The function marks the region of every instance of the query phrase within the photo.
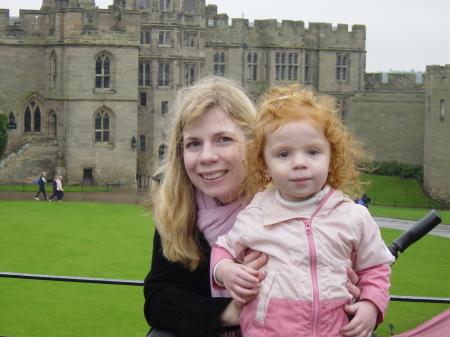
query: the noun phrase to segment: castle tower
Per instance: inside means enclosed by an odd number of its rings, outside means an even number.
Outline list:
[[[450,205],[450,139],[449,135],[450,125],[450,64],[443,66],[432,65],[426,67],[426,93],[425,116],[424,147],[424,186],[428,193],[435,199],[447,205]]]

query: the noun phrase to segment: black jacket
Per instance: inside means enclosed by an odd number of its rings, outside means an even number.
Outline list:
[[[210,288],[210,260],[211,250],[206,240],[202,236],[201,245],[207,260],[193,272],[179,263],[172,263],[163,256],[160,235],[155,231],[151,269],[144,281],[144,293],[145,299],[144,312],[147,322],[151,327],[171,331],[180,336],[201,336],[216,337],[225,330],[218,327],[218,318],[221,312],[231,300],[230,298],[212,298]]]

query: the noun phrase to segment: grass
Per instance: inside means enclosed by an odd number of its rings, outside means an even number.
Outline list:
[[[436,236],[427,235],[419,241],[412,245],[403,253],[399,253],[399,257],[392,267],[390,295],[410,296],[441,297],[450,297],[450,272],[448,256],[450,255],[450,239]],[[399,302],[390,302],[384,322],[380,325],[376,331],[377,335],[381,337],[389,336],[390,331],[388,325],[393,323],[395,335],[409,330],[421,324],[442,312],[450,307],[448,304],[419,303]],[[381,232],[384,241],[389,244],[396,238],[401,235],[402,231],[393,229],[382,228]]]
[[[0,270],[4,272],[30,273],[54,275],[137,280],[143,280],[150,266],[153,229],[153,225],[150,217],[144,217],[141,206],[91,203],[46,203],[7,201],[1,201],[0,209],[4,210],[0,216],[0,228],[2,259],[0,259]],[[9,336],[59,337],[68,336],[144,336],[148,330],[142,311],[143,305],[142,288],[137,286],[98,285],[77,283],[0,278],[0,335]]]
[[[427,215],[430,210],[426,209],[398,208],[382,206],[369,206],[369,210],[372,216],[379,217],[383,217],[399,219],[412,220],[418,221],[426,215]],[[441,224],[445,224],[450,225],[450,211],[444,211],[437,209],[436,211],[438,212],[442,220]]]
[[[91,203],[45,203],[10,201],[0,201],[0,251],[5,252],[0,260],[0,271],[102,278],[142,280],[148,271],[151,258],[151,247],[153,232],[151,217],[144,217],[140,206]],[[142,313],[143,301],[142,288],[135,286],[121,286],[0,278],[0,335],[44,337],[88,336],[93,337],[145,336],[148,328]],[[449,239],[428,235],[402,253],[393,267],[391,294],[396,295],[442,297],[450,297]],[[450,307],[445,304],[391,302],[384,322],[375,332],[381,337],[389,336],[388,324],[393,324],[395,334],[408,331]],[[416,186],[415,192],[401,192],[412,184],[407,180],[393,182],[389,179],[375,180],[368,192],[369,197],[380,198],[379,193],[392,196],[403,202],[416,193],[420,186]],[[418,220],[428,213],[427,209],[372,206],[368,209],[375,216]],[[398,230],[381,228],[383,239],[389,244],[403,232]],[[439,211],[444,223],[450,224],[450,211]],[[382,182],[388,192],[382,192],[382,188],[371,189]],[[34,192],[37,186],[31,186]]]
[[[371,196],[371,205],[383,205],[407,207],[441,208],[443,208],[441,204],[434,201],[425,195],[419,182],[414,179],[403,179],[398,177],[375,175],[366,175],[361,176],[364,181],[372,181],[366,191],[368,196]]]

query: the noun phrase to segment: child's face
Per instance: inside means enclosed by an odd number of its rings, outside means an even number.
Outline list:
[[[264,157],[268,172],[274,183],[279,189],[282,196],[285,200],[297,202],[306,200],[314,196],[314,194],[322,189],[327,179],[330,162],[331,151],[329,142],[323,133],[318,131],[309,121],[304,120],[287,123],[278,129],[266,135],[266,145],[264,151]]]

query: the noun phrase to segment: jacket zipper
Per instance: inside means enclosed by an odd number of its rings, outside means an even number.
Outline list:
[[[312,283],[313,295],[313,305],[311,335],[312,337],[318,336],[318,327],[320,310],[319,293],[318,280],[317,276],[316,253],[314,239],[312,231],[311,226],[312,219],[302,219],[305,225],[308,242],[310,261],[310,270]]]
[[[321,202],[318,207],[309,219],[302,219],[305,225],[305,230],[307,235],[309,252],[310,260],[310,269],[313,292],[313,308],[312,317],[311,336],[314,337],[319,336],[319,327],[320,305],[319,291],[317,271],[317,257],[313,234],[311,225],[314,217],[330,197],[334,191],[332,188],[325,198]]]

